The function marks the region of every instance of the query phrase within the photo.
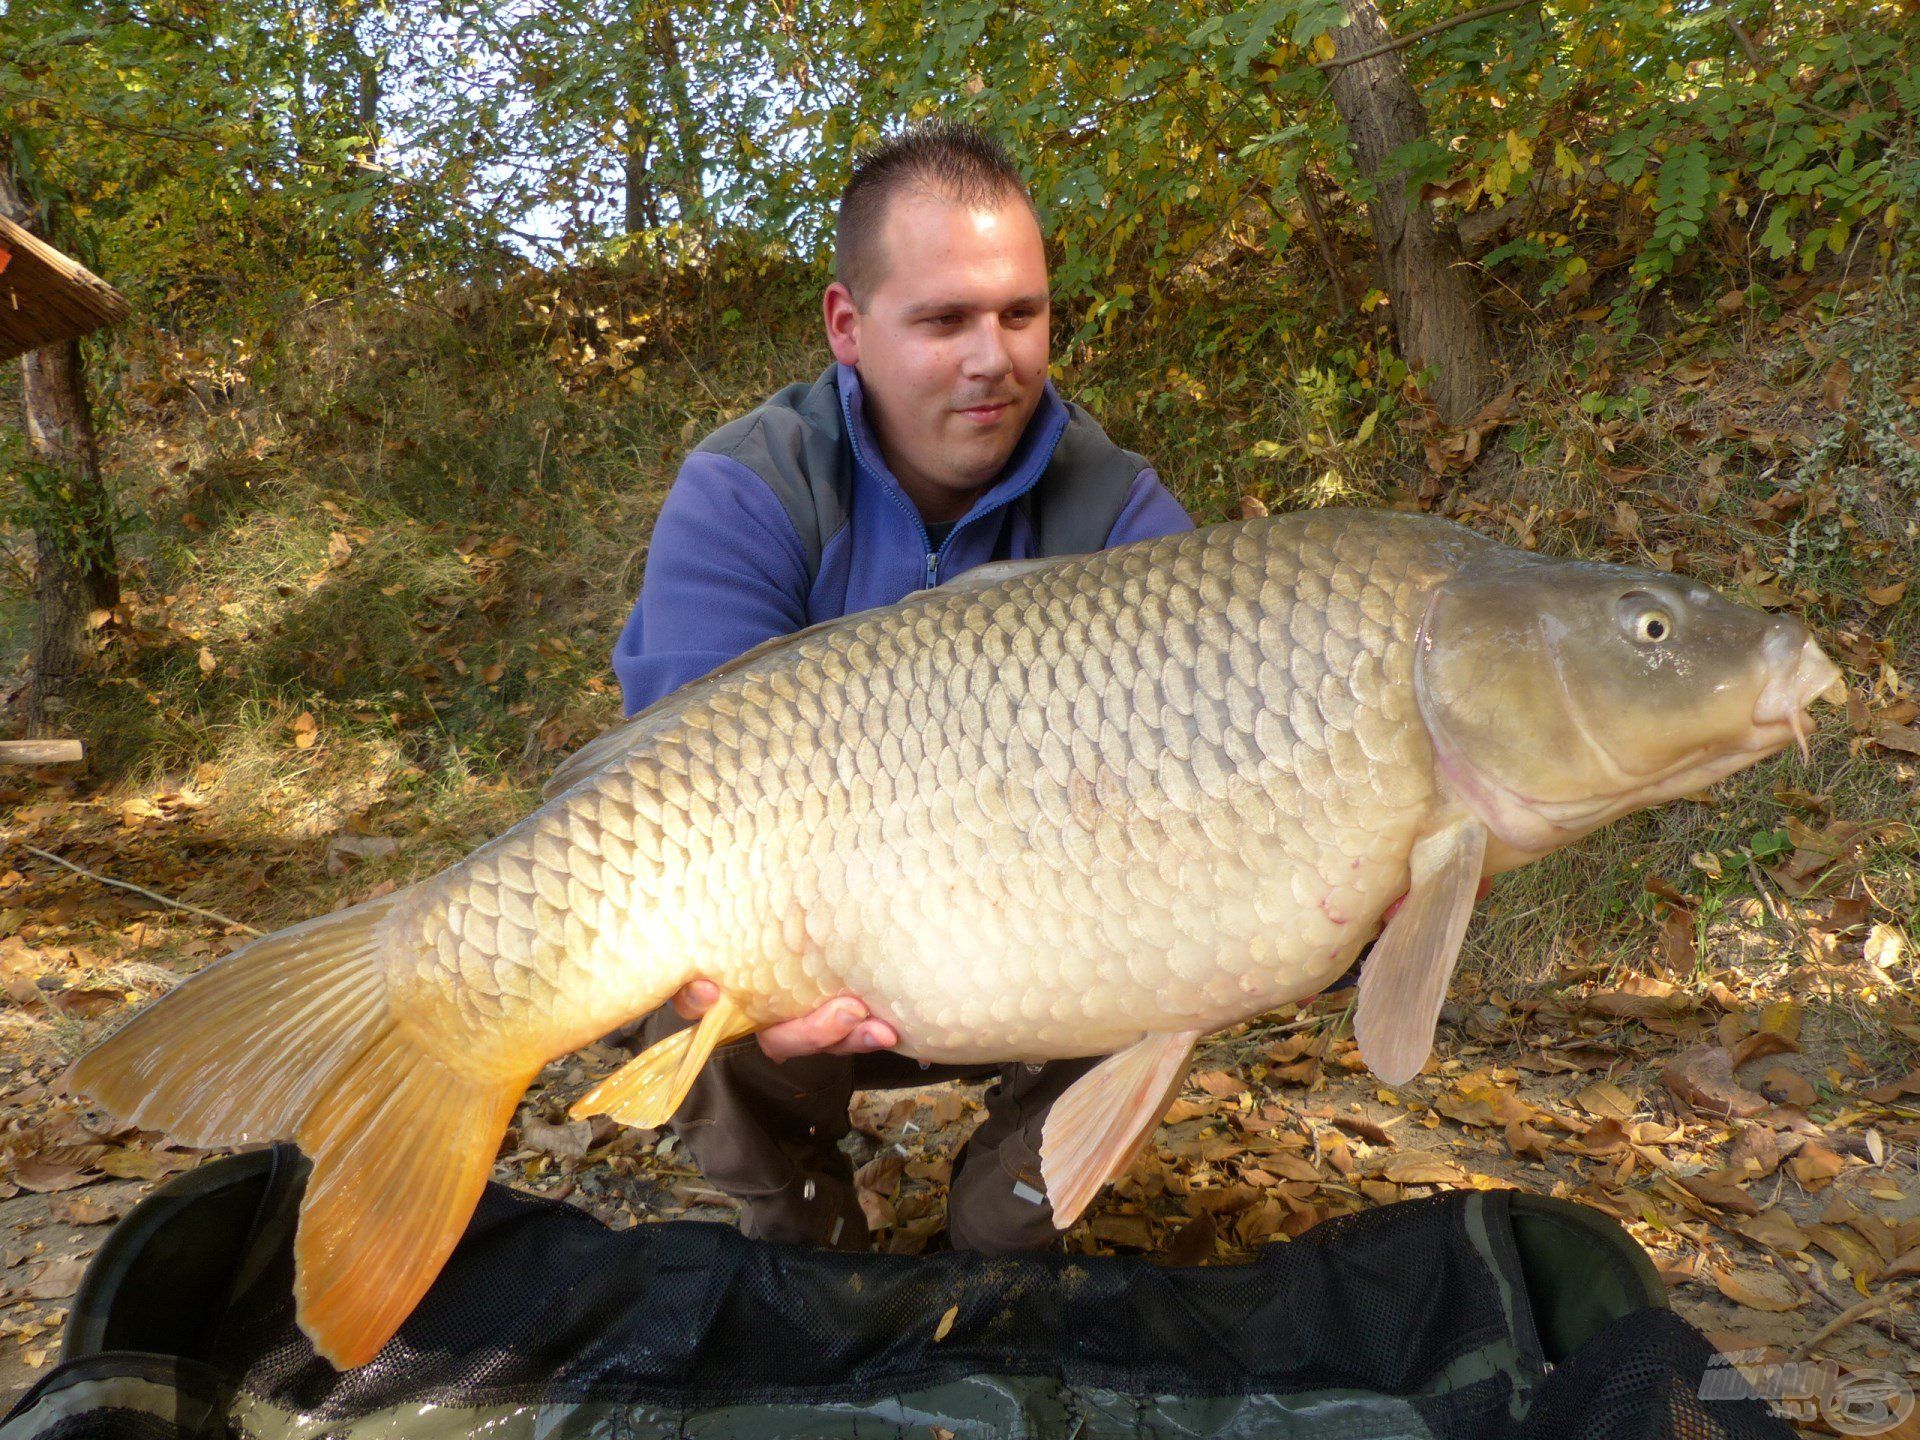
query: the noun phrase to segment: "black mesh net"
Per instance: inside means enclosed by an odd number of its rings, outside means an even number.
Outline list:
[[[1790,1435],[1756,1400],[1703,1396],[1702,1377],[1715,1352],[1696,1331],[1664,1309],[1629,1309],[1658,1299],[1657,1281],[1631,1279],[1644,1259],[1619,1229],[1582,1212],[1559,1245],[1516,1245],[1514,1217],[1524,1210],[1534,1233],[1578,1208],[1502,1192],[1453,1194],[1388,1206],[1328,1222],[1241,1265],[1178,1270],[1126,1258],[847,1255],[751,1242],[727,1227],[681,1222],[611,1232],[575,1208],[491,1187],[441,1279],[374,1363],[342,1374],[320,1359],[293,1322],[290,1243],[302,1168],[282,1153],[220,1162],[258,1193],[251,1232],[231,1236],[226,1281],[180,1289],[222,1295],[212,1315],[170,1316],[153,1300],[170,1282],[151,1257],[219,1253],[219,1247],[164,1245],[136,1226],[102,1249],[73,1322],[105,1351],[160,1350],[198,1336],[179,1373],[214,1378],[220,1416],[298,1416],[302,1435],[362,1425],[402,1437],[411,1417],[473,1411],[476,1434],[517,1409],[549,1417],[586,1406],[572,1427],[636,1436],[699,1433],[843,1436],[1140,1435],[1436,1436],[1441,1440],[1712,1439]],[[91,1428],[74,1429],[75,1390],[35,1429],[32,1407],[64,1383],[59,1371],[16,1413],[19,1440],[176,1440],[106,1408],[120,1397],[107,1386]],[[1621,1299],[1584,1322],[1551,1291],[1601,1292],[1604,1268]],[[67,1379],[99,1376],[113,1354],[79,1354]],[[217,1210],[175,1198],[180,1224]],[[1545,1346],[1534,1315],[1558,1314]]]
[[[1526,1430],[1527,1440],[1746,1440],[1792,1433],[1739,1379],[1737,1370],[1716,1361],[1717,1351],[1696,1328],[1668,1310],[1641,1310],[1616,1321],[1553,1373],[1534,1404]]]

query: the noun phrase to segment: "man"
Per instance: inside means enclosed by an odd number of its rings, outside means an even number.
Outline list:
[[[630,714],[760,642],[850,612],[890,603],[990,561],[1075,553],[1191,529],[1192,522],[1143,459],[1112,444],[1083,409],[1064,403],[1048,381],[1048,272],[1038,219],[1021,177],[998,144],[969,127],[934,122],[888,140],[860,163],[842,196],[835,236],[835,278],[822,307],[834,363],[813,385],[795,384],[708,437],[684,462],[653,531],[642,592],[612,658]],[[1043,1247],[1055,1238],[1036,1156],[1046,1109],[1092,1062],[933,1070],[886,1051],[899,1037],[853,996],[717,1052],[672,1123],[709,1180],[741,1203],[744,1231],[769,1239],[864,1249],[868,1232],[838,1140],[846,1134],[851,1091],[999,1073],[985,1119],[956,1163],[949,1199],[949,1236],[954,1246],[998,1253]],[[655,1043],[701,1014],[718,994],[698,980],[642,1024],[641,1045]]]

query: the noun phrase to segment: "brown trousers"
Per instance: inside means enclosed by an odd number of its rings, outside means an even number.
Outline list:
[[[1099,1058],[1001,1066],[928,1066],[891,1052],[851,1057],[821,1055],[774,1063],[751,1036],[716,1050],[670,1123],[709,1181],[741,1204],[741,1228],[749,1237],[857,1251],[870,1247],[869,1231],[855,1193],[851,1160],[837,1146],[850,1129],[849,1103],[854,1090],[907,1088],[947,1080],[998,1078],[986,1095],[987,1114],[955,1160],[948,1200],[948,1236],[954,1248],[999,1254],[1046,1248],[1057,1238],[1038,1165],[1041,1129],[1050,1106]],[[668,1005],[645,1018],[640,1027],[637,1049],[656,1043],[689,1024]]]

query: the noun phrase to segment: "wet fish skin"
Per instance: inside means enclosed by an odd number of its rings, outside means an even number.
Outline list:
[[[1835,673],[1797,623],[1745,610],[1669,576],[1529,557],[1439,520],[1380,512],[1316,512],[1201,531],[1072,559],[996,569],[766,646],[666,700],[564,765],[549,803],[460,863],[404,892],[265,938],[180,987],[78,1063],[72,1081],[123,1118],[201,1145],[293,1136],[316,1161],[297,1249],[301,1321],[337,1364],[369,1359],[426,1289],[471,1211],[517,1097],[544,1063],[655,1007],[696,974],[719,982],[725,1001],[675,1052],[642,1058],[588,1098],[627,1118],[673,1101],[713,1043],[853,992],[897,1029],[905,1053],[938,1060],[1034,1059],[1117,1052],[1056,1106],[1045,1149],[1057,1214],[1069,1218],[1149,1131],[1198,1036],[1319,988],[1345,968],[1396,896],[1412,891],[1377,945],[1362,986],[1363,1054],[1395,1076],[1417,1072],[1478,879],[1572,840],[1616,814],[1696,787],[1791,742],[1803,706]],[[1657,612],[1677,628],[1661,649],[1634,632]]]

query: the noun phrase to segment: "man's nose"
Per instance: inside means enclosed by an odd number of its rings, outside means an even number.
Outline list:
[[[973,330],[965,356],[967,374],[992,378],[1011,371],[1012,363],[1003,328],[997,315],[987,315]]]

